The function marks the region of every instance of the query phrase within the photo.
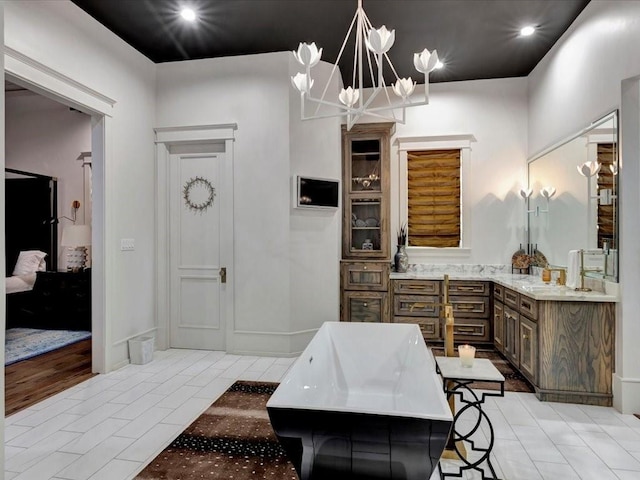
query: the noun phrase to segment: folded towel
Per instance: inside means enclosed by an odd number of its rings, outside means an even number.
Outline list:
[[[575,288],[579,286],[580,282],[580,250],[571,250],[569,252],[567,266],[567,278],[566,283],[567,287],[571,288]]]

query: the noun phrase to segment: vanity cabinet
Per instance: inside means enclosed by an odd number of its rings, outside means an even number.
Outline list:
[[[388,322],[388,297],[386,292],[368,292],[344,291],[342,304],[344,309],[343,314],[343,321],[369,322],[374,323]]]
[[[491,304],[490,299],[491,283],[483,281],[451,280],[449,284],[449,300],[453,308],[454,324],[454,339],[457,342],[482,343],[491,342]],[[444,319],[441,319],[441,327],[444,332]]]
[[[390,271],[389,196],[389,184],[390,140],[395,123],[373,123],[353,126],[351,130],[342,129],[342,201],[343,227],[341,273],[341,294],[340,317],[341,321],[388,322],[390,317],[389,275]]]
[[[493,285],[493,297],[494,301],[493,306],[493,342],[495,349],[501,353],[504,353],[504,333],[505,335],[504,324],[504,287],[495,283]]]
[[[442,341],[445,329],[442,308],[444,282],[439,280],[431,280],[398,279],[392,281],[393,307],[393,323],[413,323],[419,326],[426,341]],[[454,341],[462,343],[482,343],[491,341],[491,303],[490,299],[491,283],[479,281],[449,281],[449,300],[453,308],[454,320]]]
[[[515,366],[519,368],[519,328],[520,322],[518,313],[505,305],[503,309],[504,321],[504,348],[503,352],[505,357]]]
[[[612,383],[615,328],[615,304],[603,302],[564,301],[536,300],[507,288],[494,286],[493,318],[494,322],[494,345],[535,387],[536,395],[540,400],[608,406],[612,405]]]

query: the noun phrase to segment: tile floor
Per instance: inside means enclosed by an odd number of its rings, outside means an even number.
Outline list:
[[[215,352],[184,350],[169,350],[155,353],[153,361],[146,365],[130,365],[110,374],[98,376],[7,418],[5,422],[5,480],[126,480],[132,478],[237,379],[279,381],[295,359],[239,356]],[[500,477],[509,480],[557,479],[640,480],[640,420],[630,415],[622,415],[609,408],[539,402],[532,394],[507,392],[505,398],[489,399],[486,408],[495,429],[495,466]],[[489,430],[485,426],[476,433],[479,440],[485,440]],[[465,479],[479,478],[478,474],[467,473]],[[453,462],[444,463],[445,472],[452,468]]]

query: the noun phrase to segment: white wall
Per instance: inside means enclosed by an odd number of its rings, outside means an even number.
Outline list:
[[[526,183],[527,115],[526,78],[486,80],[430,84],[430,103],[425,106],[408,108],[406,125],[397,124],[391,151],[391,214],[392,246],[395,246],[395,232],[398,227],[399,194],[398,157],[397,146],[393,145],[395,138],[464,135],[473,135],[476,140],[471,147],[468,189],[461,193],[470,207],[471,230],[463,233],[470,236],[470,254],[463,255],[449,254],[445,257],[442,251],[435,253],[428,263],[485,264],[510,264],[512,255],[524,241],[524,203],[518,193],[522,185]]]
[[[5,2],[5,45],[14,52],[47,67],[45,74],[60,79],[61,88],[79,86],[114,100],[113,116],[105,121],[106,136],[104,175],[105,191],[101,192],[105,200],[104,229],[94,221],[94,240],[98,235],[104,241],[105,327],[107,339],[107,370],[122,364],[128,359],[126,339],[154,328],[154,187],[154,163],[153,124],[155,113],[155,65],[69,1],[32,1],[27,2]],[[135,238],[136,248],[134,252],[120,252],[120,238]]]
[[[58,217],[72,217],[71,203],[75,200],[80,201],[81,206],[77,213],[77,224],[84,224],[84,214],[90,206],[84,205],[84,180],[83,161],[77,159],[81,152],[91,151],[91,117],[78,111],[70,111],[69,107],[29,91],[7,92],[5,113],[6,123],[6,167],[57,177],[58,197]],[[66,270],[65,247],[59,246],[58,253],[58,270]],[[70,220],[61,218],[58,230],[58,246],[60,242],[64,226],[73,224]]]
[[[230,351],[272,354],[285,354],[300,351],[312,333],[304,330],[317,328],[334,311],[333,319],[337,318],[338,262],[338,214],[304,217],[291,211],[291,176],[293,172],[336,178],[340,168],[340,137],[337,123],[324,122],[322,128],[297,125],[300,121],[291,119],[290,110],[299,108],[290,105],[291,85],[289,78],[291,53],[284,52],[269,54],[158,64],[157,127],[237,123],[234,150],[234,231],[235,321],[232,345],[226,346]],[[317,296],[312,298],[311,286]]]
[[[640,58],[637,47],[640,43],[640,2],[592,0],[571,27],[529,76],[529,153],[533,154],[581,129],[613,109],[621,108],[622,163],[620,170],[620,275],[622,298],[617,310],[616,353],[614,384],[614,405],[625,413],[640,412],[640,356],[636,345],[640,337],[640,324],[637,320],[640,303],[637,293],[639,287],[637,241],[640,236],[640,222],[637,214],[639,177],[637,147],[638,125],[637,83],[629,83],[625,103],[621,102],[621,81],[640,74]]]
[[[303,350],[313,334],[323,321],[337,321],[339,317],[339,260],[341,256],[341,233],[342,209],[322,210],[295,209],[290,202],[290,297],[291,301],[290,314],[293,331],[308,331],[306,335],[297,335],[292,341],[292,351]],[[294,88],[289,88],[289,118],[290,178],[298,175],[341,180],[341,126],[339,118],[317,119],[302,121],[300,111],[300,95]],[[312,94],[319,98],[330,74],[330,65],[323,62],[314,67],[312,74],[315,80]],[[290,54],[289,76],[294,76],[301,68]],[[328,93],[339,91],[340,78],[337,74]]]

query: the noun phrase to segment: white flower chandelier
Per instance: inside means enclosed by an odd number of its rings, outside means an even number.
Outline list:
[[[362,6],[362,0],[358,0],[358,6],[331,73],[319,99],[310,95],[315,80],[311,77],[311,68],[319,63],[322,53],[322,48],[318,49],[315,44],[300,43],[297,51],[293,52],[296,61],[305,68],[305,72],[291,77],[292,84],[301,94],[301,116],[303,120],[339,116],[347,116],[347,129],[351,129],[362,115],[369,115],[405,124],[405,107],[429,104],[428,89],[429,73],[437,67],[438,59],[436,50],[430,52],[425,48],[422,52],[414,54],[414,65],[417,71],[424,75],[424,99],[412,100],[411,96],[416,89],[416,82],[411,78],[399,78],[397,73],[387,54],[395,40],[395,30],[389,31],[384,25],[378,29],[373,28]],[[338,97],[339,102],[327,100],[326,95],[341,57],[355,27],[356,28],[354,62],[352,85],[342,89]],[[385,60],[397,80],[391,85],[393,93],[398,97],[393,103],[383,76],[383,67]],[[365,58],[372,85],[368,95],[364,93]],[[321,105],[337,108],[337,113],[319,115]],[[317,104],[314,114],[307,116],[305,109],[307,101]],[[373,103],[378,97],[382,97],[382,102]],[[401,117],[396,115],[397,109],[402,111]]]

